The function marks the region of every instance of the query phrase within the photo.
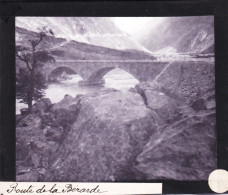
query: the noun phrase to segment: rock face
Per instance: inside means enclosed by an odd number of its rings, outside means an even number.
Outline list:
[[[99,94],[90,95],[82,97],[80,104],[81,105],[79,114],[77,120],[73,125],[64,142],[61,146],[53,161],[48,174],[45,180],[48,181],[122,181],[134,178],[133,177],[132,167],[135,162],[136,156],[141,152],[143,147],[148,142],[148,135],[150,135],[156,130],[151,112],[145,105],[140,95],[129,92],[124,92],[113,90],[104,91]]]

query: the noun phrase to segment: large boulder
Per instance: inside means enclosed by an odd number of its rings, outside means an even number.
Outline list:
[[[53,105],[52,109],[51,107],[51,112],[50,112],[55,119],[55,125],[60,126],[58,125],[63,126],[69,124],[71,124],[75,122],[80,108],[80,97],[78,98],[73,98],[73,97],[69,95],[65,95],[63,100]]]
[[[69,95],[65,95],[64,99],[57,103],[53,105],[48,116],[43,117],[44,125],[43,124],[44,131],[48,140],[56,141],[59,142],[63,142],[68,132],[71,128],[71,126],[76,120],[79,112],[80,106],[79,101],[80,103],[80,98],[73,98],[73,97]]]
[[[143,82],[135,86],[136,91],[141,95],[144,100],[144,102],[147,106],[149,108],[155,113],[156,113],[158,121],[161,119],[160,125],[164,124],[165,123],[170,123],[174,121],[179,120],[182,116],[181,111],[181,107],[186,104],[184,104],[184,101],[178,93],[177,91],[172,90],[157,83]]]
[[[69,132],[64,142],[60,147],[56,155],[53,156],[53,161],[49,171],[45,178],[45,181],[79,181],[83,182],[100,181],[120,181],[129,180],[134,178],[133,168],[137,155],[139,155],[151,134],[153,134],[156,130],[155,123],[150,109],[145,106],[143,100],[139,94],[127,91],[105,90],[103,92],[86,95],[81,98],[80,105],[80,111],[76,121]]]
[[[50,99],[48,98],[44,98],[40,100],[35,103],[32,107],[32,112],[34,113],[45,114],[43,113],[48,112],[52,105]]]

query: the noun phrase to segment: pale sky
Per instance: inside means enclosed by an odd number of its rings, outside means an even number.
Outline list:
[[[118,28],[127,33],[133,37],[135,37],[140,36],[140,32],[141,33],[147,29],[156,28],[157,25],[161,23],[164,18],[165,17],[115,17],[114,19],[113,17],[113,21],[117,26]]]

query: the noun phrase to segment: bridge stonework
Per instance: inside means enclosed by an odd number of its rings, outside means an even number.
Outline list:
[[[83,81],[80,82],[81,85],[93,85],[97,84],[104,83],[103,76],[113,69],[119,68],[127,72],[135,77],[139,82],[146,81],[151,81],[161,72],[168,62],[160,62],[149,60],[77,60],[73,61],[58,61],[46,64],[43,68],[43,73],[48,81],[50,75],[55,69],[60,68],[68,68],[72,70],[83,78]]]

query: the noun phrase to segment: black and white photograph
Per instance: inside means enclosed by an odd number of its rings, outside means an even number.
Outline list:
[[[189,181],[206,181],[213,170],[217,169],[217,157],[215,85],[214,16],[154,17],[15,17],[15,45],[16,93],[15,97],[16,109],[16,181],[39,182],[145,182],[160,180]]]

